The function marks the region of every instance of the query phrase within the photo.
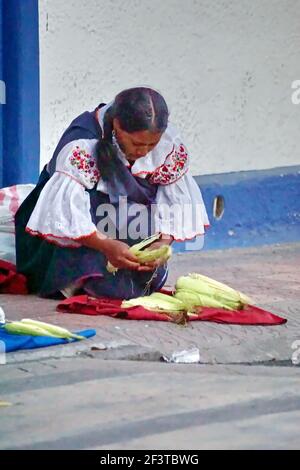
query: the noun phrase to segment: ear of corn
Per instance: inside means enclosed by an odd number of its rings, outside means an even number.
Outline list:
[[[230,310],[239,310],[251,302],[250,298],[226,285],[205,276],[195,273],[193,273],[188,276],[182,276],[177,279],[175,297],[182,299],[185,298],[187,305],[191,306],[191,304],[210,307],[222,308],[226,308]],[[188,295],[183,294],[188,292]]]
[[[3,328],[9,333],[19,335],[43,336],[44,336],[57,337],[48,331],[47,331],[42,328],[24,323],[20,321],[16,321],[14,322],[6,323]]]
[[[170,258],[172,254],[172,248],[168,245],[163,245],[157,249],[151,250],[145,248],[160,238],[160,234],[155,234],[136,244],[129,248],[130,252],[137,257],[140,263],[145,263],[154,261],[158,259],[162,259],[166,262]],[[113,273],[117,272],[119,268],[115,268],[109,261],[106,267],[108,272]]]
[[[201,274],[196,273],[192,273],[188,275],[193,279],[196,279],[201,280],[207,284],[209,286],[215,289],[221,291],[219,292],[223,294],[226,292],[233,295],[237,295],[238,299],[244,304],[249,304],[253,303],[252,299],[250,298],[246,295],[237,290],[236,290],[225,284],[208,277]]]
[[[221,308],[229,310],[237,310],[241,309],[241,304],[238,302],[222,302],[211,296],[194,292],[193,291],[183,290],[179,289],[175,294],[175,298],[181,300],[189,311],[193,312],[195,309],[195,307],[204,307]]]
[[[182,301],[185,307],[189,312],[193,312],[195,309],[195,307],[198,307],[202,305],[202,302],[199,301],[199,294],[193,291],[189,290],[180,289],[175,292],[174,297],[177,299]]]
[[[47,323],[29,319],[22,319],[21,322],[27,324],[39,327],[59,337],[66,339],[75,339],[80,340],[85,339],[84,337],[73,333],[66,329],[59,326]]]
[[[219,308],[226,308],[238,310],[242,308],[243,305],[238,296],[233,295],[229,295],[228,293],[223,294],[217,290],[217,292],[210,288],[204,289],[203,287],[202,291],[193,289],[193,286],[186,283],[189,289],[186,288],[176,289],[175,297],[182,299],[182,296],[184,296],[189,305],[202,306],[212,307]]]
[[[74,339],[79,339],[77,340],[85,339],[84,337],[74,334],[62,328],[58,327],[49,324],[28,319],[25,319],[25,321],[18,321],[7,323],[3,327],[8,333],[20,335],[45,336],[65,339],[69,340]]]

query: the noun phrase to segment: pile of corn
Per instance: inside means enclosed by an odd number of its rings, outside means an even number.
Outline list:
[[[29,319],[23,319],[20,321],[9,322],[4,324],[3,329],[10,334],[23,335],[40,336],[44,336],[65,339],[69,341],[76,339],[81,340],[86,338],[72,333],[68,330],[64,328],[54,325],[42,322]]]
[[[172,248],[168,245],[163,245],[157,249],[151,250],[145,248],[150,245],[154,242],[160,238],[160,234],[155,234],[134,245],[129,248],[129,250],[133,255],[137,257],[137,258],[141,264],[155,261],[161,258],[164,263],[171,257],[172,253]],[[115,268],[109,261],[107,264],[107,271],[113,274],[118,271],[118,268]]]
[[[199,313],[202,307],[207,307],[220,308],[230,310],[241,310],[248,304],[252,303],[251,299],[244,294],[226,285],[206,276],[197,273],[193,273],[186,276],[182,276],[178,278],[175,286],[175,292],[173,296],[160,293],[152,293],[151,295],[123,301],[122,307],[127,308],[135,306],[142,306],[146,309],[168,315],[174,321],[178,323],[185,323],[188,316]],[[141,263],[145,263],[154,261],[160,258],[166,261],[171,257],[172,251],[170,245],[164,245],[155,250],[150,250],[146,248],[159,238],[161,234],[156,234],[131,247],[130,251],[138,258]],[[114,273],[118,270],[108,262],[107,269],[110,273]]]
[[[151,295],[128,300],[122,302],[122,307],[126,308],[139,305],[147,309],[168,315],[174,321],[178,323],[185,323],[188,316],[190,316],[201,313],[201,307],[209,307],[220,308],[230,310],[241,310],[248,304],[252,303],[251,299],[244,294],[222,283],[200,274],[193,273],[186,276],[182,276],[178,278],[175,286],[175,292],[173,296],[160,293],[152,293]]]

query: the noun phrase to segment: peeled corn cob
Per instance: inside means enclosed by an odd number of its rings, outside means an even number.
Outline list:
[[[156,234],[136,244],[129,248],[129,250],[132,254],[136,256],[141,263],[145,263],[154,261],[161,258],[166,261],[170,258],[172,254],[172,248],[168,245],[163,245],[157,249],[151,250],[144,249],[155,241],[160,238],[160,234]],[[118,268],[115,268],[109,261],[107,264],[107,269],[110,273],[114,273],[118,271]]]
[[[28,319],[24,321],[18,321],[7,323],[3,327],[8,333],[22,335],[41,336],[45,336],[58,338],[69,339],[67,340],[76,339],[84,339],[84,337],[74,334],[65,329],[44,323]],[[40,326],[45,324],[45,327]]]
[[[39,327],[55,335],[56,337],[60,337],[66,339],[76,339],[80,340],[85,339],[85,337],[75,334],[71,332],[67,329],[59,326],[38,321],[29,319],[22,319],[21,322],[27,324]]]
[[[9,333],[13,334],[22,335],[43,336],[57,337],[57,336],[42,328],[24,323],[20,321],[16,321],[14,322],[6,323],[3,328]]]

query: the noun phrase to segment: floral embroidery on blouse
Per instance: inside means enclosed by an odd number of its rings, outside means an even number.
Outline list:
[[[184,145],[180,143],[180,146],[176,148],[174,146],[171,153],[167,156],[165,162],[153,172],[148,181],[153,184],[158,184],[165,185],[173,183],[183,176],[188,169],[187,160],[188,162],[188,156],[187,151]]]
[[[71,165],[75,166],[79,171],[83,173],[85,179],[92,184],[97,183],[100,177],[100,173],[96,165],[95,158],[88,154],[84,149],[80,149],[77,145],[74,151],[73,149],[72,155],[70,157],[70,161]]]

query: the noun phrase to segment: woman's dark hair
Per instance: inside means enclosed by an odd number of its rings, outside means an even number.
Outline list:
[[[113,105],[107,110],[104,116],[103,131],[103,135],[97,145],[97,156],[98,164],[101,174],[104,179],[108,176],[109,169],[115,160],[117,155],[117,150],[112,144],[113,119],[117,118],[121,128],[128,133],[142,131],[159,132],[163,133],[167,129],[169,112],[167,105],[163,97],[156,91],[150,88],[144,87],[126,89],[121,92],[115,97]]]

